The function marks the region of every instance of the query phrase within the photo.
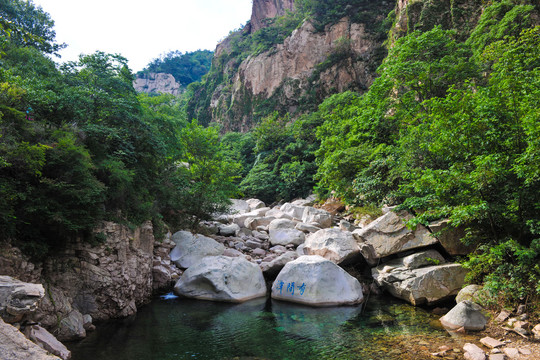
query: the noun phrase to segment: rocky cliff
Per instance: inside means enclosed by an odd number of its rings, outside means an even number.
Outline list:
[[[327,96],[344,90],[365,91],[374,80],[377,68],[386,54],[386,50],[383,44],[386,38],[385,21],[393,7],[392,3],[372,1],[361,11],[328,24],[323,28],[314,20],[305,21],[280,43],[272,45],[267,51],[260,51],[257,41],[268,33],[273,34],[269,29],[249,36],[249,29],[234,33],[217,46],[211,72],[200,87],[196,89],[188,107],[188,115],[199,119],[200,123],[218,122],[224,131],[247,131],[263,117],[275,111],[297,115],[305,111],[314,109]],[[276,13],[275,9],[286,8],[288,1],[254,1],[251,28],[264,16]],[[251,40],[256,50],[249,55],[239,49]],[[280,33],[281,28],[274,28],[274,32]]]
[[[168,254],[174,244],[167,239],[161,242],[155,241],[151,223],[147,222],[143,226],[132,230],[123,225],[105,222],[96,231],[104,235],[104,243],[92,245],[82,241],[76,241],[43,262],[34,264],[17,249],[7,244],[2,244],[0,251],[0,274],[7,275],[24,281],[44,284],[45,295],[33,320],[37,321],[50,330],[61,340],[73,340],[86,336],[86,329],[93,320],[100,321],[134,314],[139,306],[149,301],[154,289],[172,284],[172,279],[178,277],[177,269],[171,265]]]
[[[294,0],[253,0],[252,10],[252,14],[250,22],[250,31],[253,33],[267,25],[266,21],[277,16],[281,16],[285,14],[287,10],[293,11],[294,7]]]
[[[159,73],[147,73],[143,77],[135,79],[133,85],[137,92],[152,93],[166,93],[174,95],[180,95],[183,91],[180,83],[176,82],[175,78],[171,74]]]

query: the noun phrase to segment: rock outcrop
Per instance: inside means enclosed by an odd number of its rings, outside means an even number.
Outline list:
[[[9,323],[13,323],[22,321],[24,317],[36,311],[39,303],[44,296],[44,289],[42,285],[23,282],[9,276],[0,276],[0,316]]]
[[[0,336],[1,352],[0,356],[2,360],[19,360],[23,359],[32,360],[60,360],[59,357],[51,355],[46,351],[33,342],[28,339],[16,328],[6,323],[0,318]]]
[[[370,264],[375,265],[378,259],[391,255],[398,254],[407,250],[420,248],[435,244],[439,241],[432,236],[428,229],[422,225],[418,225],[414,231],[406,227],[406,221],[412,218],[412,215],[406,212],[397,213],[389,210],[389,212],[378,218],[362,229],[356,230],[353,233],[358,240],[363,243],[361,247],[362,254]]]
[[[177,83],[173,75],[165,73],[150,73],[142,75],[144,77],[138,77],[134,80],[133,85],[137,92],[152,93],[165,93],[175,95],[180,95],[182,92],[182,88],[180,83]]]
[[[253,33],[262,28],[267,26],[268,20],[285,14],[287,10],[292,11],[294,8],[294,0],[254,0],[252,6],[252,14],[250,22],[250,32]]]
[[[207,300],[233,302],[241,302],[245,301],[266,295],[266,286],[261,269],[256,265],[240,257],[211,256],[203,259],[198,263],[188,268],[184,273],[175,286],[174,290],[178,295],[193,298]]]
[[[362,287],[358,281],[333,262],[316,255],[312,256],[305,255],[299,258],[286,264],[273,283],[271,295],[273,299],[317,306],[352,305],[361,303],[363,299]]]

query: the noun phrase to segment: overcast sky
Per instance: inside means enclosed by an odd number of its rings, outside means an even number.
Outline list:
[[[217,43],[231,31],[246,23],[251,15],[251,0],[153,0],[149,1],[135,0],[94,0],[90,1],[74,0],[34,0],[34,3],[50,14],[55,23],[57,42],[69,44],[61,53],[61,61],[76,60],[81,53],[90,54],[98,50],[110,53],[119,53],[128,59],[130,68],[134,71],[138,71],[145,67],[151,60],[168,51],[179,50],[183,52],[204,49],[214,50]]]

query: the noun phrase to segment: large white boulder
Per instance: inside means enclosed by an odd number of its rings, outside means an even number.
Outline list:
[[[357,304],[363,301],[362,287],[358,281],[333,262],[316,255],[306,255],[299,258],[286,264],[277,277],[272,286],[272,297],[273,299],[318,306],[349,305]]]
[[[424,247],[437,243],[439,241],[432,236],[428,229],[422,225],[418,225],[414,231],[406,227],[405,222],[413,217],[408,212],[402,212],[398,213],[390,211],[372,222],[364,228],[356,230],[352,234],[362,243],[361,250],[368,263],[375,265],[378,259],[408,250]]]
[[[229,210],[230,213],[235,214],[239,214],[249,212],[251,209],[249,204],[247,201],[240,199],[230,199],[232,204]]]
[[[270,242],[273,246],[277,245],[281,245],[285,246],[291,244],[297,246],[305,242],[305,234],[301,231],[295,229],[297,222],[287,219],[275,219],[268,225],[269,231]]]
[[[459,264],[450,263],[448,264],[440,264],[439,254],[432,250],[429,251],[394,260],[372,269],[372,275],[377,284],[385,289],[395,296],[409,302],[414,305],[420,305],[425,303],[430,304],[445,300],[456,295],[463,286],[465,277],[468,271]],[[437,262],[440,265],[432,265]]]
[[[264,217],[266,213],[271,209],[269,208],[259,208],[261,209],[256,209],[249,212],[238,214],[233,215],[232,220],[233,222],[241,227],[245,227],[245,223],[247,219],[251,218],[255,218]]]
[[[301,220],[304,212],[305,206],[302,206],[294,205],[290,203],[286,203],[282,205],[280,209],[283,213],[287,214],[293,218]]]
[[[328,211],[307,206],[304,210],[302,217],[302,222],[307,223],[312,223],[316,224],[322,228],[328,228],[332,226],[333,217]]]
[[[180,240],[176,241],[176,247],[171,251],[170,256],[172,262],[178,267],[183,269],[188,268],[200,262],[202,258],[209,256],[215,256],[222,255],[225,249],[224,245],[219,243],[213,239],[200,235],[194,235],[190,237],[184,235]]]
[[[341,264],[350,262],[360,257],[360,249],[356,241],[350,232],[343,231],[336,228],[331,228],[327,229],[322,229],[308,236],[304,244],[304,251],[309,255],[319,255],[337,264]]]
[[[258,199],[249,199],[245,201],[249,206],[251,210],[262,209],[260,208],[265,208],[266,206],[264,202]]]
[[[187,269],[175,285],[174,290],[177,294],[186,297],[207,300],[233,302],[241,302],[266,295],[266,284],[261,269],[255,264],[248,261],[241,257],[212,256],[205,258],[197,264]]]

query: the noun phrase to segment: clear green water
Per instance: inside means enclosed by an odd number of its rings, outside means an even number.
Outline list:
[[[101,325],[84,340],[68,345],[73,354],[72,360],[93,360],[202,359],[358,359],[369,360],[420,359],[429,358],[429,351],[435,351],[441,343],[459,346],[464,339],[454,339],[438,326],[438,317],[421,308],[413,307],[394,299],[384,298],[371,298],[364,312],[361,307],[315,308],[268,300],[263,298],[238,305],[173,298],[168,300],[160,298],[139,310],[137,315],[130,318]]]

